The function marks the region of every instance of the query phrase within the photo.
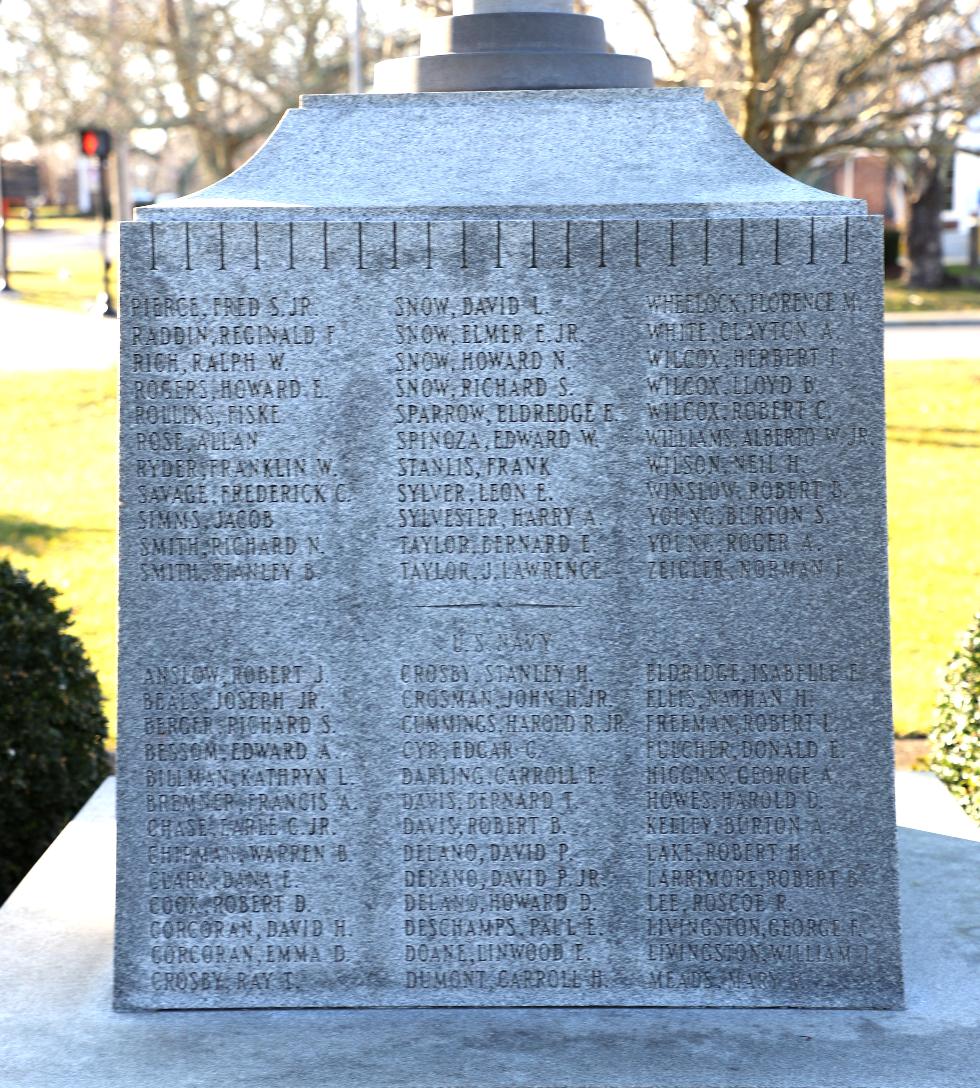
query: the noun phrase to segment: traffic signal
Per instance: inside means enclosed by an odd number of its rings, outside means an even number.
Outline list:
[[[107,157],[111,149],[111,137],[108,130],[97,128],[87,128],[79,130],[81,153],[87,156],[95,156],[103,160]]]

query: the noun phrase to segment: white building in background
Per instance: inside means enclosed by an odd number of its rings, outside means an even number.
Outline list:
[[[87,215],[96,210],[97,198],[99,183],[97,160],[90,157],[78,155],[75,165],[77,198],[76,202],[79,213]]]
[[[969,231],[977,222],[980,215],[980,154],[972,154],[966,151],[958,151],[954,158],[950,188],[948,208],[943,217],[943,247],[944,259],[952,263],[967,263],[969,256]],[[971,131],[964,143],[980,151],[980,131]]]

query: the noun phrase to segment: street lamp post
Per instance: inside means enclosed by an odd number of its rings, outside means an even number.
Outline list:
[[[115,307],[111,289],[111,257],[109,251],[109,221],[111,214],[109,199],[107,171],[107,159],[104,155],[99,157],[99,172],[101,211],[102,218],[100,234],[101,251],[103,266],[103,289],[104,303],[103,316],[113,318],[118,317],[118,312]]]

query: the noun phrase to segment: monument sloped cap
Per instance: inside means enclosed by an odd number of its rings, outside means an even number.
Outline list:
[[[603,21],[598,17],[574,14],[571,0],[456,0],[452,15],[430,21],[422,31],[419,56],[381,62],[375,70],[375,92],[387,93],[624,88],[649,88],[653,83],[652,65],[646,58],[608,52]]]
[[[815,189],[782,173],[756,154],[732,129],[716,104],[707,102],[701,89],[604,89],[467,94],[311,95],[302,98],[300,109],[289,110],[264,146],[236,172],[202,191],[169,203],[139,210],[138,219],[275,219],[288,215],[354,218],[423,215],[427,218],[499,217],[502,207],[511,216],[562,217],[570,210],[598,217],[668,216],[697,218],[730,216],[864,214],[864,203]]]

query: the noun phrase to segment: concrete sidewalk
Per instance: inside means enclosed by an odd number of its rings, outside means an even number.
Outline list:
[[[947,327],[980,327],[980,310],[952,311],[917,311],[886,313],[885,318],[886,327],[920,327],[930,325],[937,325]]]
[[[33,305],[13,299],[0,298],[0,372],[25,371],[41,372],[64,369],[100,370],[114,367],[118,364],[119,330],[118,320],[60,309]]]
[[[895,775],[897,826],[980,843],[980,826],[970,818],[939,779],[929,772],[908,771],[898,771]]]

